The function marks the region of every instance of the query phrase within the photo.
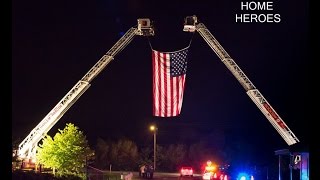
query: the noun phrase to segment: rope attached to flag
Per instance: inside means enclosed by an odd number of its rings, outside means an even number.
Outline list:
[[[192,35],[189,42],[188,46],[185,48],[189,48],[190,47],[195,33],[192,33]],[[151,49],[152,50],[154,50],[151,43],[149,36],[147,36],[148,42]]]

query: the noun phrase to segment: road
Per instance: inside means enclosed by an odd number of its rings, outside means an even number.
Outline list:
[[[138,172],[134,172],[118,171],[112,171],[112,174],[117,174],[120,176],[115,176],[118,178],[112,178],[110,179],[119,180],[202,180],[201,175],[199,174],[194,174],[194,176],[192,177],[180,177],[180,174],[178,173],[171,173],[155,172],[152,179],[149,179],[140,177]],[[90,180],[101,180],[103,179],[102,174],[104,174],[108,171],[99,171],[101,172],[96,171],[95,173],[89,173],[90,175]],[[131,179],[130,176],[131,172],[132,174]]]
[[[200,174],[194,174],[194,176],[192,177],[180,177],[180,174],[178,173],[167,173],[155,172],[153,178],[153,180],[200,180],[202,179]],[[133,172],[133,176],[132,180],[140,180],[144,179],[145,180],[145,178],[141,178],[137,172]]]

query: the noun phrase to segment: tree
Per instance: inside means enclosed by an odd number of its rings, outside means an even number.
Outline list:
[[[95,155],[96,156],[95,161],[95,166],[102,169],[105,169],[109,167],[111,163],[109,156],[111,149],[111,144],[113,144],[109,142],[109,143],[104,140],[100,138],[98,138],[96,147],[95,152],[96,152]]]
[[[148,146],[146,147],[144,147],[140,149],[138,162],[139,166],[141,165],[150,164],[154,161],[152,160],[151,159],[151,154],[153,154],[153,149]],[[158,147],[157,145],[157,149],[158,151]]]
[[[162,150],[164,154],[162,161],[162,166],[163,170],[174,171],[176,171],[179,165],[181,165],[186,157],[187,153],[186,145],[182,144],[170,144],[169,147]]]
[[[208,148],[206,142],[204,141],[200,141],[191,145],[190,145],[188,153],[188,158],[193,165],[195,166],[195,170],[202,173],[202,171],[204,167],[204,162],[211,159],[210,153],[211,154],[212,152]]]
[[[122,170],[131,170],[136,168],[137,167],[138,167],[137,163],[139,154],[138,153],[138,149],[136,144],[132,141],[128,139],[124,138],[121,139],[117,141],[119,142],[112,144],[112,148],[110,154],[110,158],[114,165],[115,169]]]
[[[64,176],[73,175],[83,177],[85,176],[83,169],[85,166],[87,159],[92,157],[94,154],[93,150],[91,150],[89,146],[85,136],[82,131],[80,131],[78,127],[71,123],[67,123],[65,128],[62,130],[59,129],[59,132],[52,138],[47,134],[42,141],[42,144],[38,145],[36,157],[39,163],[49,168],[56,169],[58,176]]]

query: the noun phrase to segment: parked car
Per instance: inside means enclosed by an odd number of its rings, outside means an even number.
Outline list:
[[[189,176],[193,177],[193,168],[188,166],[189,167],[182,167],[180,170],[180,174],[181,178],[183,176]]]

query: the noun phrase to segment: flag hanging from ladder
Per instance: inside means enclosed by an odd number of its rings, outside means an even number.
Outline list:
[[[186,79],[187,63],[188,47],[181,50],[176,51],[172,52],[160,52],[152,49],[153,83],[153,115],[160,117],[173,117],[179,115],[181,111],[182,106],[185,83]]]

